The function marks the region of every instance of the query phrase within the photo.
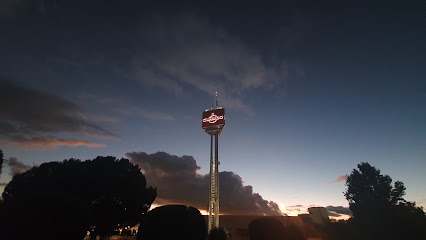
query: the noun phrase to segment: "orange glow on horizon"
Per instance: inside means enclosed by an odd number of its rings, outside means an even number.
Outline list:
[[[309,214],[307,208],[296,208],[298,209],[287,208],[285,204],[283,203],[279,203],[281,204],[278,204],[281,211],[282,212],[288,216],[297,216],[300,214]],[[342,220],[346,220],[350,218],[352,216],[348,215],[342,215],[337,217],[329,216],[330,220],[337,220],[335,221]],[[200,211],[201,215],[207,216],[209,213],[207,210],[203,209],[197,209]],[[157,207],[163,206],[168,204],[162,204],[164,205],[158,204],[152,204],[150,209],[148,210],[151,210]],[[223,213],[219,215],[235,215],[233,214],[223,214]]]
[[[156,203],[152,204],[149,210],[150,211],[155,208],[158,207],[166,205],[169,205],[167,204],[154,204]],[[207,215],[210,213],[206,210],[202,209],[197,209],[200,211],[201,215]]]
[[[308,213],[307,209],[302,210],[298,209],[287,208],[287,207],[284,203],[280,203],[278,204],[280,211],[289,216],[298,216],[300,214],[308,214]]]
[[[278,204],[281,211],[289,216],[297,216],[300,214],[309,214],[307,207],[303,206],[298,207],[296,208],[288,207],[283,203],[279,203],[281,204]],[[346,220],[352,217],[349,215],[343,214],[337,217],[331,216],[329,216],[330,221],[331,220]]]
[[[203,210],[199,209],[199,210],[202,216],[203,215],[209,215],[209,212],[207,210]]]

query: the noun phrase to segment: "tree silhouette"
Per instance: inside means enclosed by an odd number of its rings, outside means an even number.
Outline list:
[[[146,180],[138,166],[131,163],[126,159],[119,160],[114,157],[99,157],[95,159],[83,162],[79,160],[71,159],[60,162],[53,162],[45,163],[24,173],[16,175],[6,187],[3,193],[3,201],[0,205],[0,235],[5,239],[82,239],[91,226],[95,226],[93,235],[109,235],[118,225],[125,226],[133,226],[141,220],[142,215],[146,213],[156,196],[156,190],[151,187],[146,188]]]
[[[142,220],[139,229],[137,239],[144,240],[167,240],[174,239],[197,240],[205,240],[207,231],[206,227],[206,223],[204,218],[199,211],[199,210],[193,207],[188,207],[184,205],[167,205],[158,207],[145,214]]]
[[[229,239],[229,235],[227,230],[225,228],[221,227],[217,228],[215,228],[211,229],[208,236],[208,240],[227,240]]]
[[[408,202],[403,198],[406,188],[402,182],[396,181],[392,186],[392,179],[387,175],[382,175],[379,170],[367,163],[359,163],[358,170],[354,169],[347,179],[346,183],[347,189],[344,193],[345,197],[349,202],[350,208],[353,213],[353,219],[347,222],[350,226],[346,228],[357,235],[351,234],[351,239],[403,239],[426,238],[426,217],[422,208],[416,207],[414,202]],[[342,232],[340,236],[348,233]]]
[[[346,183],[347,189],[344,195],[349,202],[350,208],[355,218],[369,218],[372,212],[377,212],[387,210],[389,207],[406,202],[403,198],[406,189],[403,183],[399,181],[394,182],[396,183],[392,187],[392,180],[390,176],[381,174],[379,170],[367,163],[361,163],[357,165],[359,170],[355,169],[352,172],[347,178]]]

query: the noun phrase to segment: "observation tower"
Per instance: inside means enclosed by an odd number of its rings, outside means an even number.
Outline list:
[[[219,176],[218,165],[220,164],[218,160],[218,139],[225,125],[225,112],[224,108],[218,106],[217,95],[216,91],[216,107],[212,106],[210,110],[205,110],[202,114],[202,127],[205,132],[210,135],[211,140],[210,147],[210,189],[209,204],[208,231],[210,232],[211,229],[219,227]],[[214,155],[213,152],[213,137],[214,139]]]

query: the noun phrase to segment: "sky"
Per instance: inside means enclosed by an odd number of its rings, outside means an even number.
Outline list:
[[[156,204],[181,203],[207,209],[210,138],[201,128],[201,113],[213,104],[216,90],[219,103],[226,110],[226,126],[219,139],[221,210],[225,213],[281,214],[296,215],[311,206],[326,206],[334,217],[347,213],[348,203],[344,196],[346,176],[361,162],[368,162],[396,180],[402,181],[407,188],[405,199],[426,207],[426,67],[426,5],[419,1],[282,1],[278,5],[261,1],[153,2],[130,0],[115,1],[81,0],[5,0],[0,3],[0,146],[7,160],[0,178],[3,187],[13,174],[47,162],[75,158],[84,160],[107,155],[127,158],[140,165],[149,185],[159,188]]]

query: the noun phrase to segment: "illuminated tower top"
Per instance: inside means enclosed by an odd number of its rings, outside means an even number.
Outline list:
[[[216,92],[216,106],[214,109],[213,107],[209,110],[205,110],[202,114],[202,127],[205,131],[207,133],[211,135],[215,135],[218,134],[220,135],[225,125],[225,109],[221,107],[218,106],[217,94],[217,90]]]

